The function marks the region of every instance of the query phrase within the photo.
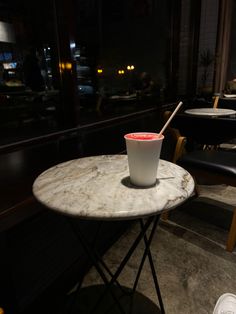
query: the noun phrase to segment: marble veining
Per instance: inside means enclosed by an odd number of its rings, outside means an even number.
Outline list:
[[[148,188],[143,188],[132,186],[129,182],[129,173],[127,155],[102,155],[77,159],[62,163],[47,170],[37,177],[33,185],[33,192],[38,201],[51,209],[66,215],[76,216],[81,218],[92,219],[114,220],[123,219],[134,219],[140,217],[157,214],[165,210],[174,208],[186,200],[193,192],[194,186],[194,182],[190,174],[182,168],[172,163],[162,160],[159,163],[156,185]]]

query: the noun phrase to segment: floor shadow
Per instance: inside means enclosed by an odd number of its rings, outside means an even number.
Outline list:
[[[236,260],[236,249],[233,253],[229,253],[225,250],[225,246],[227,237],[227,231],[216,226],[210,224],[195,217],[180,212],[179,214],[173,215],[166,221],[161,221],[160,226],[166,230],[176,236],[183,239],[188,242],[202,249],[208,253],[210,253],[222,258],[228,261]]]
[[[73,305],[72,314],[78,313],[85,314],[93,313],[100,314],[120,314],[121,312],[116,302],[110,292],[106,290],[105,285],[95,285],[87,287],[81,289]],[[115,286],[110,287],[113,294],[119,303],[124,312],[124,313],[135,314],[142,314],[146,313],[151,314],[156,314],[161,313],[157,305],[144,295],[136,291],[133,295],[132,289],[122,286],[122,291],[119,286]],[[100,298],[104,293],[104,296],[101,300],[99,303]],[[74,295],[71,295],[72,300],[73,299]]]

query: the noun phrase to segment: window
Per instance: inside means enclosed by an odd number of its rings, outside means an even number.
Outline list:
[[[0,13],[0,37],[5,36],[0,43],[0,144],[4,144],[35,137],[93,122],[145,109],[159,104],[165,92],[168,68],[168,51],[170,44],[170,16],[172,1],[144,0],[113,1],[101,0],[72,0],[68,1],[42,0],[14,0],[5,3]]]

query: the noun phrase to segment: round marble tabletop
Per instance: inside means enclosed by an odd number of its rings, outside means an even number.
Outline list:
[[[77,159],[59,164],[47,170],[38,176],[33,185],[33,192],[37,200],[50,209],[63,214],[88,219],[107,220],[134,219],[150,215],[160,214],[162,211],[172,209],[184,202],[193,193],[194,187],[194,181],[190,174],[182,168],[172,163],[160,159],[158,168],[157,181],[157,185],[147,188],[136,187],[130,184],[129,179],[128,161],[126,155],[102,155]]]

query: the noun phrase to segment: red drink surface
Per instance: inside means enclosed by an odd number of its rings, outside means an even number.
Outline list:
[[[126,139],[141,140],[153,140],[160,139],[162,138],[162,134],[160,137],[159,134],[153,133],[128,133],[130,134],[126,134],[125,137]]]

